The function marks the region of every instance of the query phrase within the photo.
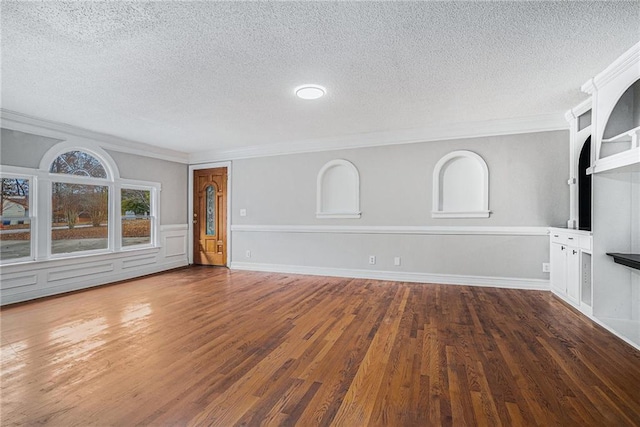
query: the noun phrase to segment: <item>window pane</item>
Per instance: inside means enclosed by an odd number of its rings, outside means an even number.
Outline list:
[[[89,154],[81,151],[70,151],[59,156],[53,161],[50,168],[50,172],[54,173],[83,176],[97,178],[107,178],[106,171],[100,161]]]
[[[215,235],[215,201],[216,199],[215,194],[215,190],[213,186],[208,186],[206,189],[206,235]]]
[[[151,192],[146,190],[122,189],[121,193],[122,235],[122,246],[128,246],[151,243],[151,237],[150,198]]]
[[[62,183],[53,183],[52,202],[52,254],[67,253],[73,252],[108,248],[108,186],[83,185]]]
[[[1,216],[0,233],[0,259],[2,260],[31,257],[31,228],[29,216],[29,179],[2,178],[1,205],[0,218]]]

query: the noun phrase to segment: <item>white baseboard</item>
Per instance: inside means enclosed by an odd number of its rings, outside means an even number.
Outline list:
[[[602,320],[592,315],[591,316],[587,315],[592,321],[600,326],[620,339],[636,349],[640,351],[640,343],[635,341],[624,335],[614,328],[606,323],[606,319]],[[626,321],[637,325],[638,321]],[[610,321],[612,319],[607,319]]]
[[[517,289],[540,290],[548,291],[550,287],[548,280],[536,279],[516,278],[481,276],[439,274],[412,272],[402,272],[322,267],[288,265],[240,262],[231,262],[230,269],[282,273],[326,276],[383,280],[388,281],[461,285]]]

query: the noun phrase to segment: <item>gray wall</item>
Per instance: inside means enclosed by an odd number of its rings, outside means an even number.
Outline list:
[[[44,154],[57,143],[61,141],[59,140],[42,136],[25,133],[2,128],[0,135],[0,164],[7,165],[25,167],[37,169]]]
[[[569,159],[569,137],[565,131],[447,141],[269,157],[233,161],[233,205],[232,224],[274,224],[417,225],[545,226],[566,224],[569,213],[569,189],[567,184]],[[492,213],[489,219],[431,219],[432,181],[433,168],[440,158],[453,150],[469,150],[481,155],[488,165],[490,177],[489,202]],[[360,177],[362,219],[316,219],[316,179],[318,171],[326,162],[337,158],[349,160],[357,167]],[[239,217],[240,208],[247,209],[247,217]]]
[[[160,224],[185,224],[187,220],[187,206],[188,166],[184,164],[107,150],[108,154],[113,158],[119,170],[121,178],[160,182],[162,185],[160,213]],[[39,167],[42,156],[60,140],[54,139],[6,129],[1,129],[0,156],[0,164],[5,165],[35,168]]]
[[[232,198],[232,225],[368,225],[405,226],[563,226],[569,215],[569,190],[567,185],[569,158],[569,135],[567,131],[550,132],[446,141],[246,159],[233,161]],[[244,262],[360,269],[365,268],[433,273],[548,279],[548,274],[541,271],[541,262],[548,262],[548,239],[538,236],[431,236],[283,233],[238,231],[233,233],[232,262]],[[432,174],[435,164],[444,155],[455,150],[470,150],[482,156],[488,165],[490,177],[489,206],[492,213],[489,219],[431,219]],[[316,219],[316,175],[324,163],[337,158],[349,160],[359,169],[362,219]],[[368,266],[367,255],[376,255],[379,262],[374,266]],[[392,263],[394,256],[402,256],[402,265],[396,268]],[[239,209],[247,209],[247,217],[239,217]],[[245,255],[247,250],[252,251],[250,260]]]
[[[160,182],[162,186],[160,201],[161,224],[187,224],[188,208],[188,166],[180,163],[107,150],[117,164],[121,178]]]

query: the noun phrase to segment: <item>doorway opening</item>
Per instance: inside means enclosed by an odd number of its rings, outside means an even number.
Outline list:
[[[591,151],[591,136],[585,142],[579,156],[578,167],[578,228],[581,230],[591,231],[591,226],[592,220],[591,216],[592,206],[592,176],[587,174],[587,169],[590,167],[591,161],[590,155]]]
[[[227,167],[193,170],[193,264],[205,265],[226,266],[227,258]]]

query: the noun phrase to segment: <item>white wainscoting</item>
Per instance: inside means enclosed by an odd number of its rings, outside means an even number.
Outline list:
[[[4,305],[91,287],[137,277],[188,265],[187,246],[188,224],[161,225],[159,246],[154,248],[134,249],[125,251],[17,264],[3,266],[0,275],[0,303]]]
[[[371,270],[348,269],[287,265],[267,264],[244,262],[231,262],[231,269],[296,274],[313,275],[337,277],[371,279],[389,281],[459,285],[538,290],[549,290],[549,280],[533,279],[460,275],[437,274],[412,272],[402,272]]]
[[[239,247],[246,247],[247,259],[238,253],[234,253],[235,257],[230,264],[230,269],[372,279],[407,282],[449,284],[522,289],[549,290],[549,279],[530,276],[532,268],[521,276],[512,270],[503,276],[495,273],[484,274],[465,271],[429,272],[433,265],[425,267],[406,264],[404,260],[391,270],[387,262],[402,252],[403,256],[416,258],[414,248],[407,250],[410,236],[412,242],[416,242],[415,237],[433,238],[439,236],[454,238],[458,236],[482,239],[517,239],[520,247],[540,247],[544,252],[548,245],[548,228],[535,226],[396,226],[378,225],[374,226],[312,225],[247,225],[232,225],[233,236],[250,235],[256,234],[256,240],[244,240]],[[315,239],[314,236],[327,235],[361,236],[372,249],[363,249],[362,245],[354,244],[354,240],[340,240],[340,245],[353,245],[353,250],[344,252],[348,259],[346,264],[363,263],[367,255],[380,255],[375,265],[351,266],[313,265],[309,263],[317,263],[316,255],[322,251],[308,252],[302,257],[283,257],[280,263],[277,258],[265,256],[274,240],[265,243],[267,234],[276,236],[308,234],[309,238],[303,237],[286,240],[289,246],[323,244],[330,240]],[[519,262],[537,265],[548,260],[548,253],[530,259],[522,257]],[[450,258],[458,255],[452,250]],[[381,248],[387,248],[384,254],[380,253]],[[470,268],[479,271],[487,270]]]

